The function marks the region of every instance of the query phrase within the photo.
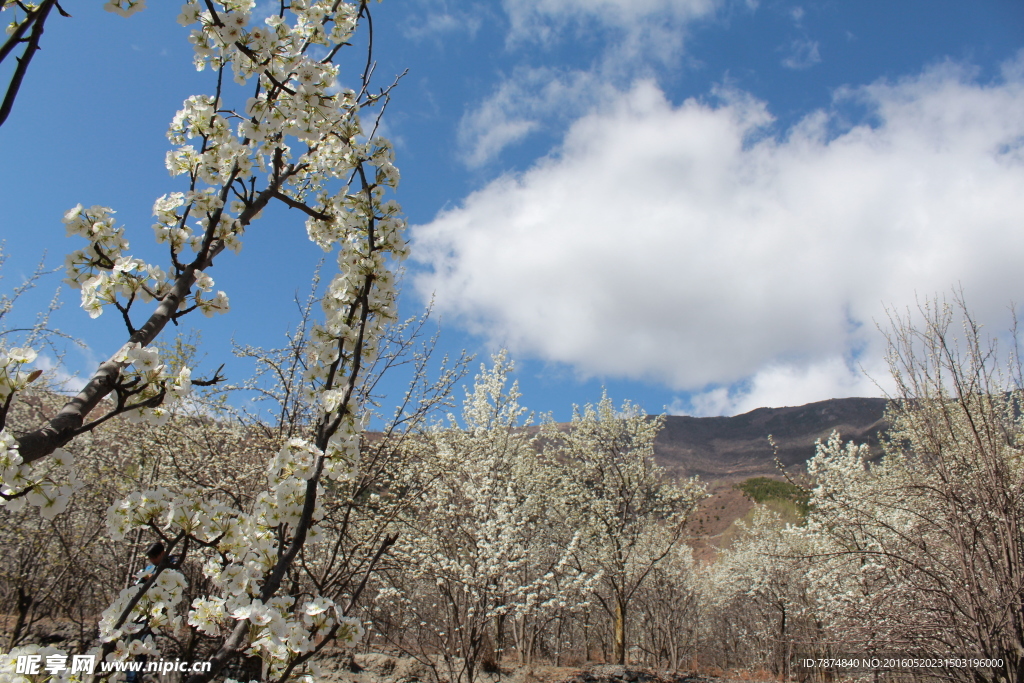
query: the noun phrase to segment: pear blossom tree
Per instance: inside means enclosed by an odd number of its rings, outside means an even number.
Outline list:
[[[324,491],[358,477],[360,440],[368,415],[360,404],[360,387],[378,353],[385,328],[396,319],[393,263],[407,256],[399,207],[387,195],[399,182],[390,144],[360,121],[365,108],[385,105],[391,88],[371,91],[372,55],[366,59],[352,89],[335,86],[341,70],[336,62],[355,30],[373,31],[370,6],[331,0],[295,0],[262,23],[252,21],[253,0],[191,0],[183,5],[178,23],[190,28],[196,68],[212,72],[213,92],[188,98],[171,123],[166,166],[183,186],[155,200],[153,233],[168,250],[164,266],[133,257],[125,228],[117,225],[111,207],[77,205],[63,216],[67,232],[87,243],[66,258],[67,283],[81,291],[83,309],[94,319],[109,311],[126,330],[123,347],[99,366],[81,391],[39,427],[16,434],[6,428],[7,408],[37,375],[26,369],[37,353],[31,348],[6,349],[0,356],[0,396],[4,401],[0,438],[0,496],[8,510],[29,503],[55,516],[66,507],[76,483],[64,445],[120,415],[161,425],[195,383],[187,366],[171,369],[152,345],[165,326],[197,311],[210,315],[228,311],[228,294],[215,290],[211,271],[226,250],[239,251],[245,231],[273,201],[305,214],[308,237],[325,251],[335,253],[338,268],[322,296],[323,320],[310,328],[302,380],[317,411],[305,434],[288,438],[269,468],[263,489],[249,506],[216,491],[157,488],[133,493],[109,508],[109,533],[117,540],[145,527],[164,540],[168,555],[147,581],[124,589],[100,618],[101,657],[120,659],[156,652],[152,637],[140,638],[141,630],[174,632],[185,623],[220,640],[209,672],[191,676],[191,683],[210,680],[240,655],[261,657],[263,680],[309,679],[309,661],[327,642],[357,642],[364,627],[316,587],[296,595],[280,591],[307,547],[323,538]],[[179,564],[192,553],[201,556],[214,593],[181,606],[185,580]],[[52,1],[37,9],[6,1],[4,11],[17,7],[29,14],[13,30],[39,35]],[[143,7],[142,1],[114,0],[107,8],[127,15]],[[382,539],[365,570],[369,571],[394,540]]]
[[[188,390],[190,372],[171,377],[149,347],[166,324],[198,310],[207,315],[227,311],[227,294],[213,291],[214,281],[207,272],[225,248],[239,251],[245,228],[273,201],[306,213],[309,237],[326,251],[339,248],[339,273],[330,286],[336,316],[348,298],[365,298],[368,305],[353,313],[345,331],[349,348],[357,346],[360,331],[353,324],[370,318],[377,329],[389,320],[393,301],[393,275],[386,269],[387,259],[406,256],[398,205],[383,196],[399,181],[389,144],[382,137],[365,137],[358,115],[364,107],[387,101],[388,91],[370,92],[369,65],[360,77],[359,90],[331,91],[339,70],[333,61],[361,18],[370,15],[366,3],[299,2],[264,25],[250,26],[250,2],[186,3],[178,22],[191,26],[196,66],[215,72],[215,94],[190,97],[173,120],[167,137],[177,146],[166,156],[171,175],[184,176],[186,191],[166,194],[154,203],[156,239],[168,246],[168,269],[147,263],[126,253],[130,245],[109,208],[76,206],[63,219],[69,234],[84,237],[89,244],[67,257],[68,283],[82,290],[82,305],[93,318],[112,308],[123,321],[129,337],[123,347],[99,367],[83,389],[41,428],[17,437],[19,457],[25,466],[45,457],[98,422],[129,411],[156,418],[165,412],[160,406]],[[255,83],[256,94],[235,105],[227,100],[240,91],[227,86],[223,77],[233,75],[238,84]],[[112,393],[117,399],[115,407],[88,423],[84,417]],[[326,55],[318,59],[309,56],[311,47],[324,48]],[[137,322],[137,309],[148,304],[155,306]],[[360,228],[365,235],[362,252],[354,242]],[[135,10],[142,4],[121,2],[122,9]],[[358,290],[360,274],[373,283]],[[332,331],[325,331],[320,342],[328,346]],[[296,17],[294,27],[285,22],[285,15]]]
[[[786,525],[778,513],[764,506],[756,506],[749,524],[740,523],[740,534],[706,571],[703,584],[708,653],[724,667],[740,665],[750,669],[763,668],[786,681],[793,674],[792,661],[797,656],[825,656],[828,652],[825,646],[829,636],[821,627],[822,616],[818,590],[822,585],[813,580],[815,558],[832,547],[802,526]],[[731,629],[731,637],[722,638],[723,632]]]
[[[683,543],[675,546],[669,555],[655,566],[635,597],[634,624],[637,646],[644,656],[644,665],[676,671],[682,668],[691,668],[700,641],[703,603],[698,581],[699,571],[690,546]]]
[[[193,491],[230,497],[235,508],[250,509],[265,485],[267,456],[302,427],[303,407],[262,412],[273,419],[266,424],[244,415],[232,418],[230,404],[217,408],[218,402],[201,396],[177,408],[163,427],[113,420],[78,438],[73,445],[77,470],[84,485],[72,499],[68,509],[49,522],[28,505],[10,516],[0,533],[5,552],[0,555],[0,609],[18,617],[10,631],[8,647],[37,641],[48,620],[77,624],[77,635],[63,629],[72,652],[83,652],[95,632],[95,617],[119,591],[132,585],[145,560],[139,561],[155,532],[140,528],[119,542],[105,538],[105,514],[110,500],[122,498],[135,489],[152,490],[160,486],[173,493]],[[356,601],[373,572],[369,570],[387,536],[395,534],[393,519],[416,499],[417,483],[402,459],[402,442],[462,374],[457,369],[430,383],[424,366],[431,350],[429,341],[418,351],[409,348],[422,327],[414,323],[388,327],[371,378],[393,370],[395,364],[411,360],[413,390],[383,431],[362,442],[357,476],[345,481],[328,482],[324,500],[323,541],[306,547],[286,577],[291,595],[313,588],[347,608]],[[278,382],[264,384],[264,395],[284,404],[298,395],[288,389],[292,363],[301,365],[305,335],[291,334],[286,348],[268,351],[245,348],[273,370]],[[155,643],[164,658],[205,661],[220,635],[184,625],[159,631]],[[181,570],[189,584],[183,588],[182,604],[209,597],[213,587],[202,571],[210,551],[191,551]],[[29,424],[46,407],[32,404],[55,401],[58,395],[36,392],[19,404],[11,425]],[[248,657],[230,666],[229,675],[235,678],[259,678],[263,661],[258,657]],[[194,347],[181,343],[182,350],[168,349],[165,356],[193,362]],[[280,422],[282,414],[289,423],[297,413],[301,417],[295,425]],[[222,393],[220,386],[202,393]]]
[[[418,446],[419,480],[428,482],[420,503],[402,523],[407,528],[395,546],[395,568],[382,574],[390,582],[381,589],[376,600],[384,606],[381,616],[400,621],[391,631],[402,635],[396,642],[434,670],[438,680],[473,682],[483,665],[495,665],[505,638],[506,625],[514,625],[521,654],[531,625],[546,613],[580,604],[594,578],[572,567],[579,536],[568,539],[567,547],[552,549],[550,529],[558,524],[551,516],[549,502],[558,496],[552,469],[539,458],[535,432],[528,430],[515,382],[509,389],[507,382],[512,366],[501,352],[490,369],[482,368],[464,402],[461,427],[452,416],[448,426],[437,425],[426,433]],[[439,650],[440,660],[431,655]]]
[[[548,423],[543,433],[549,459],[560,464],[566,494],[561,498],[569,503],[564,511],[571,527],[581,529],[582,537],[575,552],[580,571],[601,576],[600,587],[593,596],[611,619],[613,628],[613,660],[625,665],[628,645],[627,626],[631,602],[652,572],[683,541],[684,525],[699,500],[705,496],[705,487],[694,478],[677,483],[670,481],[661,467],[653,461],[653,442],[665,418],[649,418],[627,401],[618,411],[606,394],[597,405],[587,405],[582,411],[576,410],[567,430]]]

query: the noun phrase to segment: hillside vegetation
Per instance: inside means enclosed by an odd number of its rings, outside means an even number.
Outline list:
[[[790,508],[802,518],[808,516],[810,491],[789,481],[782,481],[765,477],[753,477],[733,486],[744,493],[756,503],[779,507],[785,510]]]

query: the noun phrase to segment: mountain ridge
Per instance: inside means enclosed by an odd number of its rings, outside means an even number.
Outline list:
[[[776,454],[768,440],[770,434],[777,445],[777,456],[786,469],[797,473],[805,470],[806,461],[814,456],[814,441],[827,439],[834,429],[844,439],[868,444],[875,454],[880,454],[879,435],[886,427],[884,416],[887,400],[880,398],[842,398],[815,402],[799,406],[756,409],[740,415],[728,417],[667,416],[664,427],[657,436],[654,446],[656,461],[676,476],[698,476],[707,481],[737,481],[756,476],[779,476],[775,461]]]

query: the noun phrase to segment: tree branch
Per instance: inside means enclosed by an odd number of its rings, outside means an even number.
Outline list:
[[[187,298],[196,279],[195,271],[209,268],[218,254],[225,248],[223,241],[218,240],[185,268],[146,323],[133,334],[118,352],[102,363],[82,390],[65,404],[59,412],[43,426],[18,438],[19,451],[24,463],[28,464],[47,456],[64,445],[79,433],[85,418],[115,387],[121,372],[129,363],[117,359],[135,345],[146,346],[153,342],[170,320],[176,317],[180,303]],[[288,175],[276,174],[274,180],[239,216],[238,220],[247,225],[269,202]]]
[[[273,196],[287,205],[291,208],[295,208],[300,210],[312,217],[322,221],[331,221],[333,217],[328,214],[315,210],[304,203],[296,200],[280,192],[278,192]]]
[[[47,17],[54,4],[54,0],[44,0],[43,4],[34,13],[33,29],[23,56],[17,59],[18,64],[13,75],[4,99],[0,107],[0,127],[5,123],[13,107],[14,102],[20,89],[23,79],[34,54],[39,47],[39,41],[44,30],[44,24]],[[26,26],[31,20],[27,19],[19,28]],[[6,52],[0,58],[7,57]],[[8,48],[6,43],[3,48]]]

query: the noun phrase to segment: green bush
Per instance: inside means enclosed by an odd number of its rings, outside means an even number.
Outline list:
[[[776,480],[765,477],[755,477],[734,485],[734,488],[740,490],[755,502],[760,504],[779,501],[789,502],[795,505],[797,511],[802,517],[806,517],[808,510],[808,491],[790,482]]]

